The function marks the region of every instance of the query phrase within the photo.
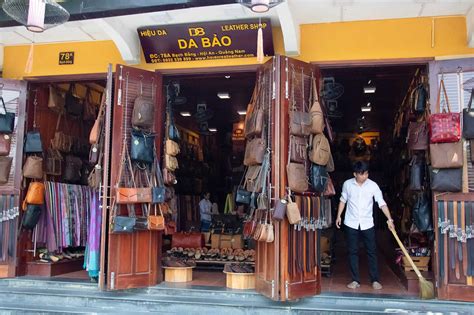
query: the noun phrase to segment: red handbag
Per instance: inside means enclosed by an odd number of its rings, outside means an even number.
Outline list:
[[[441,79],[436,108],[436,113],[431,115],[430,120],[430,143],[443,143],[458,142],[461,138],[460,113],[451,113],[449,102],[444,83],[443,79]],[[442,113],[440,110],[441,90],[443,91],[444,96],[448,112],[446,112],[444,108]]]
[[[178,233],[174,233],[172,236],[171,247],[193,248],[199,248],[204,246],[204,239],[203,234],[202,234],[198,232],[191,232],[189,233],[185,232],[182,232]]]

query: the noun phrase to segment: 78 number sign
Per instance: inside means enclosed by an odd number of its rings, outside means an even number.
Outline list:
[[[59,65],[70,65],[74,64],[74,52],[60,52],[59,55]]]

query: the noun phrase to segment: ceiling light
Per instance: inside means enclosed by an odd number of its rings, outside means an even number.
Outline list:
[[[269,9],[283,2],[283,0],[238,0],[237,2],[251,9],[253,12],[258,13],[264,13],[269,11]]]
[[[369,106],[363,106],[362,108],[361,106],[361,111],[364,112],[370,112],[371,111],[371,107]]]
[[[217,96],[221,99],[230,99],[230,94],[227,92],[219,92],[218,94],[217,92]]]
[[[217,128],[209,128],[208,130],[211,132],[217,132]]]
[[[367,94],[375,93],[376,89],[376,87],[374,86],[365,86],[364,89],[364,93]]]
[[[230,79],[232,77],[229,75],[225,75],[226,80],[227,79]]]
[[[242,116],[246,115],[246,110],[238,110],[237,113]]]
[[[191,115],[191,113],[186,111],[182,111],[184,112],[180,112],[180,115],[184,117],[190,117]]]

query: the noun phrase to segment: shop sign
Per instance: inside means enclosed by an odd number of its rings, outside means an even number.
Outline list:
[[[235,58],[256,57],[257,51],[257,35],[259,24],[259,20],[239,20],[235,21],[209,22],[190,24],[185,24],[141,27],[137,29],[144,55],[147,63],[156,63],[224,59]],[[269,19],[262,20],[264,54],[271,57],[274,53],[271,24]]]
[[[234,123],[233,126],[232,140],[235,141],[243,141],[245,140],[244,127],[244,123],[242,122],[237,122],[239,123]]]
[[[59,65],[70,65],[74,64],[74,52],[60,52],[59,55]]]

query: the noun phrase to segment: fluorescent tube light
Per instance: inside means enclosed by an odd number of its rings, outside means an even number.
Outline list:
[[[209,128],[208,130],[211,132],[217,132],[217,128]]]
[[[371,107],[367,106],[363,106],[362,108],[361,106],[361,111],[364,112],[370,112],[371,111]]]
[[[217,96],[221,99],[230,99],[230,94],[227,92],[219,92],[218,94],[217,92]]]
[[[191,113],[186,111],[182,111],[184,112],[180,112],[180,115],[184,117],[190,117],[191,115]]]
[[[246,115],[246,110],[238,110],[237,113],[242,116]]]
[[[364,93],[366,94],[370,94],[375,93],[376,89],[376,87],[374,86],[365,86],[364,89]]]

